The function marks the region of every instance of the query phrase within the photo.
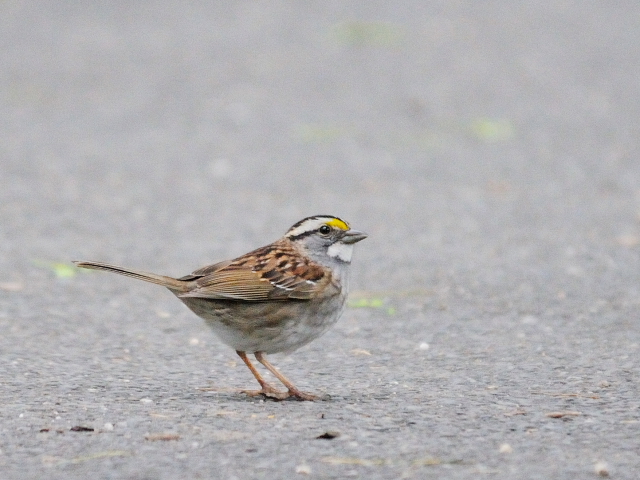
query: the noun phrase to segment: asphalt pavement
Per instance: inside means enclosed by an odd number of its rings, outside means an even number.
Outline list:
[[[640,477],[640,5],[636,2],[470,2],[33,2],[0,2],[0,479],[252,479],[311,478],[584,479],[605,477],[634,480]],[[355,247],[350,304],[339,324],[323,337],[289,356],[270,359],[302,389],[328,397],[319,403],[249,399],[239,391],[257,385],[237,356],[167,290],[127,278],[75,269],[71,260],[96,260],[176,276],[272,242],[300,218],[316,214],[335,214],[371,236]]]

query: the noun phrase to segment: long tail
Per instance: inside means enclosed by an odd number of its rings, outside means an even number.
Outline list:
[[[75,265],[81,268],[101,270],[108,271],[159,285],[166,287],[172,290],[183,292],[189,290],[189,282],[176,279],[171,277],[135,270],[113,265],[98,262],[72,261]]]

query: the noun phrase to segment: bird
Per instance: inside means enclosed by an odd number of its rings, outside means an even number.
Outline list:
[[[333,215],[314,215],[298,221],[278,240],[233,259],[219,262],[199,269],[183,277],[175,278],[94,261],[74,261],[77,267],[112,272],[166,287],[193,312],[204,320],[222,342],[234,349],[260,385],[260,390],[242,390],[248,397],[261,396],[279,400],[289,399],[314,401],[320,397],[300,390],[267,360],[266,354],[291,353],[322,335],[334,325],[343,313],[349,288],[349,273],[354,244],[368,237],[366,233],[352,229],[347,222]],[[282,391],[267,382],[249,359],[248,354],[253,354],[256,360],[275,376],[288,390]]]

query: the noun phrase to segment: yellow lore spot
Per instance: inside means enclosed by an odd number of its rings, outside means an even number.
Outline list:
[[[349,230],[349,228],[348,224],[341,220],[337,218],[334,218],[330,220],[325,223],[329,226],[330,226],[344,230]]]

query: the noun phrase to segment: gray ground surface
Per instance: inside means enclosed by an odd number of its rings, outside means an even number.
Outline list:
[[[636,479],[640,473],[640,313],[640,8],[637,2],[349,2],[209,2],[88,4],[8,1],[0,5],[0,478],[49,478],[336,478],[564,479],[596,478],[597,463],[615,479]],[[352,307],[333,331],[290,357],[271,359],[304,390],[330,394],[332,400],[314,403],[259,401],[236,393],[255,382],[236,356],[166,290],[121,277],[70,270],[71,259],[101,260],[177,276],[274,240],[299,218],[316,213],[337,214],[370,234],[354,257]],[[341,433],[333,440],[315,438],[328,430]],[[94,432],[71,432],[73,426],[92,427]],[[160,434],[179,435],[178,440],[158,440]],[[551,412],[575,412],[553,419]]]

